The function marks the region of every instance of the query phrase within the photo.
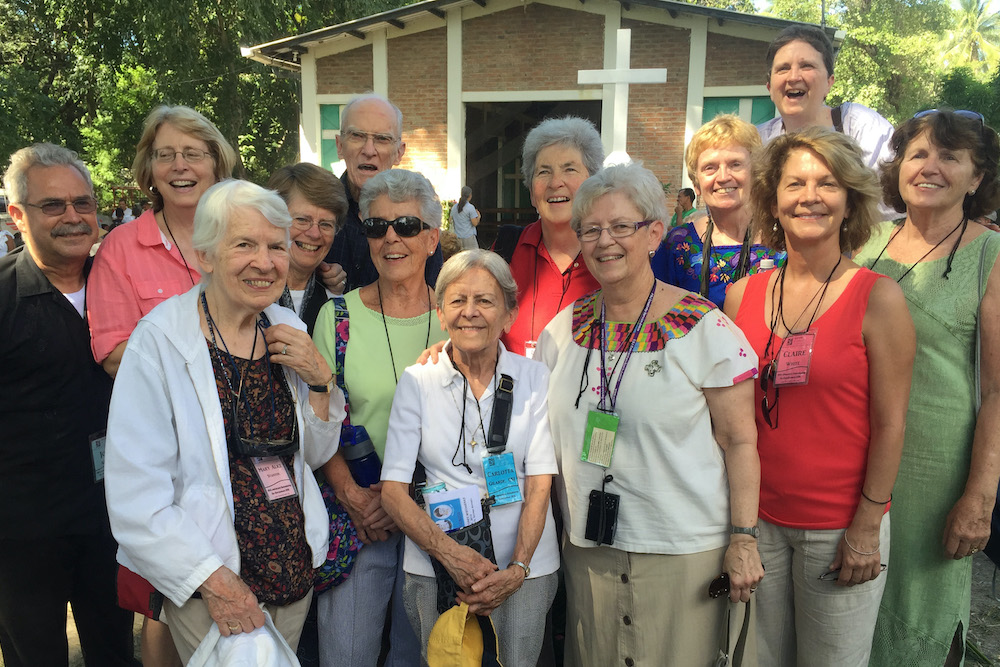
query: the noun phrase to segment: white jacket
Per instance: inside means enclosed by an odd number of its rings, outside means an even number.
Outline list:
[[[183,605],[206,579],[222,565],[239,574],[240,560],[234,524],[234,508],[224,423],[209,350],[200,328],[199,301],[200,285],[185,293],[166,300],[140,321],[129,339],[115,383],[108,422],[105,485],[111,527],[119,544],[118,561],[147,579],[177,606]],[[303,461],[315,470],[329,460],[337,450],[341,423],[345,416],[343,394],[334,386],[327,423],[316,417],[308,403],[308,387],[298,375],[285,369],[295,399],[300,445],[293,472],[305,518],[306,537],[316,568],[325,561],[328,548],[329,520],[314,476],[304,471]],[[304,324],[289,310],[273,304],[264,310],[273,325],[282,323],[304,330]]]

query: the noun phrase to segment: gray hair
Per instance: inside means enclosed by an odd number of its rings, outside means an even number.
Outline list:
[[[285,246],[290,244],[289,229],[292,225],[292,220],[284,201],[277,192],[265,189],[248,181],[233,179],[226,179],[210,187],[201,197],[195,212],[192,240],[193,247],[213,258],[230,224],[240,212],[248,209],[258,212],[273,225],[285,231]],[[202,273],[202,283],[207,284],[210,279],[210,273]]]
[[[79,158],[77,153],[64,147],[48,143],[38,143],[21,149],[11,155],[9,167],[6,171],[3,178],[5,190],[10,202],[19,204],[23,203],[28,194],[28,171],[34,167],[47,167],[64,166],[71,167],[77,170],[86,183],[91,194],[93,194],[93,185],[89,170]]]
[[[579,231],[582,218],[590,213],[596,200],[613,192],[621,193],[638,209],[644,220],[667,220],[669,215],[665,194],[661,183],[651,171],[642,166],[642,162],[630,162],[607,167],[585,180],[578,189],[573,199],[571,226],[574,231]]]
[[[480,268],[490,273],[499,285],[508,313],[516,308],[518,287],[511,273],[509,265],[497,254],[491,251],[483,249],[468,249],[454,255],[445,262],[438,276],[435,291],[436,301],[438,308],[442,308],[446,289],[468,271],[475,268]]]
[[[369,92],[358,96],[351,99],[343,108],[340,115],[340,124],[342,129],[347,127],[349,123],[349,118],[354,109],[357,104],[368,101],[378,101],[383,103],[390,107],[394,113],[396,122],[395,134],[395,138],[397,142],[401,140],[402,135],[403,117],[401,110],[384,96],[377,94],[373,92]]]
[[[431,182],[420,173],[402,169],[389,169],[379,173],[368,180],[361,189],[359,200],[359,207],[362,220],[367,219],[373,202],[380,196],[385,195],[394,203],[414,201],[418,204],[421,220],[433,228],[440,228],[442,220],[442,207]]]
[[[526,188],[531,191],[538,153],[544,148],[555,145],[563,145],[577,149],[580,153],[589,177],[601,170],[605,156],[601,137],[594,124],[589,120],[572,116],[567,116],[562,118],[553,118],[542,121],[527,134],[522,150],[522,174]]]

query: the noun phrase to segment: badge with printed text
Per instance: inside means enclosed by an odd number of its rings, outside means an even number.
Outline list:
[[[488,495],[495,497],[495,505],[502,505],[523,501],[514,464],[513,452],[505,452],[497,455],[483,454],[483,468],[486,481]]]
[[[617,431],[619,424],[619,419],[617,415],[594,410],[589,410],[587,418],[581,460],[590,463],[604,467],[610,467]]]
[[[290,472],[280,456],[271,457],[252,457],[255,469],[268,501],[271,502],[297,496],[297,491]]]
[[[533,340],[526,340],[525,343],[524,356],[528,359],[533,359],[537,346],[537,341]]]
[[[89,442],[92,458],[92,470],[95,483],[100,482],[104,479],[106,446],[106,431],[102,430],[89,436]]]
[[[808,331],[803,333],[790,334],[784,341],[777,356],[774,380],[776,387],[806,385],[808,381],[812,354],[816,332]]]

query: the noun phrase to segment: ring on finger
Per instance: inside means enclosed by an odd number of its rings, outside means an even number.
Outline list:
[[[233,633],[240,631],[242,628],[242,624],[238,623],[229,622],[227,625],[230,632]]]
[[[289,345],[285,344],[282,349],[281,352],[282,355],[286,355],[287,354],[288,346]]]

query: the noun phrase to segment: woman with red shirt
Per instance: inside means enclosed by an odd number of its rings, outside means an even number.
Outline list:
[[[759,551],[767,572],[758,589],[758,645],[760,665],[867,665],[885,577],[879,577],[889,553],[889,502],[899,463],[916,339],[902,291],[894,282],[855,264],[845,254],[863,245],[878,217],[879,188],[874,174],[864,166],[861,151],[852,139],[827,129],[813,128],[773,139],[753,165],[753,225],[767,246],[788,252],[784,268],[743,278],[728,293],[724,308],[744,332],[761,360],[760,379],[756,390],[761,482]]]

